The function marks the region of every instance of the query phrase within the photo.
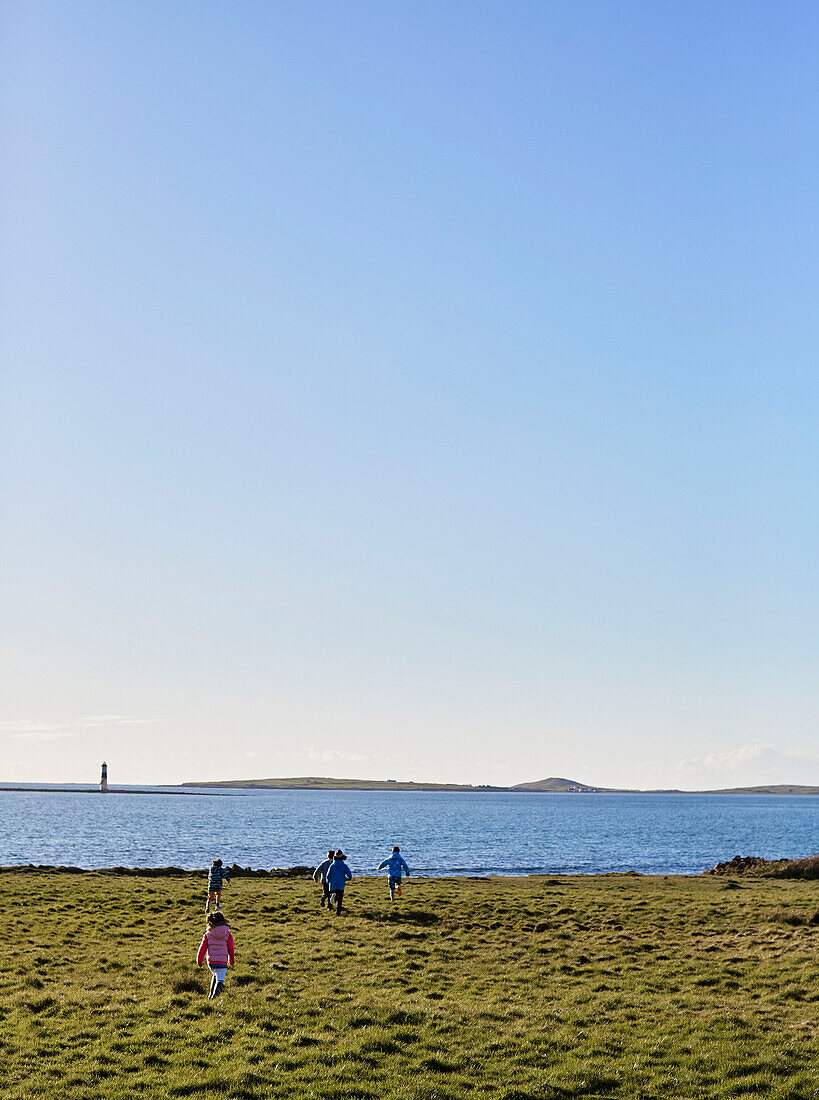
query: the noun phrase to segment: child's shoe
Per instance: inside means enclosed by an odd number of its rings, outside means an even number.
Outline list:
[[[223,992],[224,982],[220,981],[217,981],[215,987],[213,994],[213,998],[219,996]]]

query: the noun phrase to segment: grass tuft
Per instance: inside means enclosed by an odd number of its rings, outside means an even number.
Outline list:
[[[771,873],[775,877],[793,879],[814,880],[819,879],[819,854],[796,860],[788,860],[781,864],[775,865]]]

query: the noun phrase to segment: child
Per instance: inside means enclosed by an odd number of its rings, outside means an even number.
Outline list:
[[[205,908],[206,915],[209,911],[211,902],[215,901],[215,911],[221,911],[221,893],[223,886],[223,881],[230,882],[230,872],[222,867],[222,859],[214,859],[209,870],[208,879],[208,896]]]
[[[330,894],[328,908],[332,910],[334,903],[336,906],[336,915],[341,915],[343,897],[346,881],[352,878],[351,871],[345,862],[346,858],[342,850],[335,850],[333,861],[327,871],[326,875],[327,883]]]
[[[322,884],[323,891],[320,904],[323,908],[325,904],[329,907],[329,888],[327,882],[327,872],[333,861],[334,857],[334,850],[328,850],[326,859],[318,865],[313,874],[313,880]]]
[[[401,883],[402,873],[404,873],[409,877],[410,871],[406,863],[400,853],[400,849],[397,845],[393,847],[391,856],[386,859],[379,865],[378,869],[383,869],[389,866],[389,893],[391,901],[395,902],[396,890],[399,897],[401,896]]]
[[[206,922],[207,926],[197,954],[197,965],[201,967],[206,957],[212,976],[208,999],[213,999],[222,993],[228,965],[233,966],[235,953],[233,938],[227,921],[223,914],[215,911],[207,916]]]

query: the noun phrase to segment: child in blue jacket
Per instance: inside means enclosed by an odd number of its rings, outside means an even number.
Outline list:
[[[352,874],[345,861],[346,857],[340,848],[335,853],[333,861],[326,873],[326,879],[330,894],[328,908],[331,909],[335,903],[337,916],[341,914],[343,897],[346,882],[352,878]]]
[[[401,896],[401,883],[402,873],[409,877],[410,871],[404,859],[400,854],[400,848],[397,845],[393,847],[392,855],[380,863],[378,869],[389,868],[389,892],[391,901],[395,902],[396,889],[399,897]]]
[[[215,912],[221,911],[221,893],[225,882],[230,882],[230,871],[224,867],[221,859],[215,857],[208,872],[208,895],[205,907],[206,915],[209,911],[211,902],[215,902]]]

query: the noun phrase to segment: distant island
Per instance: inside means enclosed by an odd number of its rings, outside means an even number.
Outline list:
[[[335,790],[442,791],[483,793],[489,792],[591,793],[656,794],[759,794],[782,795],[819,795],[819,787],[781,784],[694,791],[671,789],[646,790],[599,787],[564,778],[555,777],[508,786],[459,784],[453,783],[429,783],[398,780],[375,780],[320,777],[294,777],[205,782],[195,781],[178,785],[187,788]]]
[[[427,783],[407,781],[351,779],[320,777],[296,777],[207,782],[189,782],[179,785],[188,788],[278,789],[357,790],[429,791],[500,792],[512,789],[504,786],[433,783]]]

